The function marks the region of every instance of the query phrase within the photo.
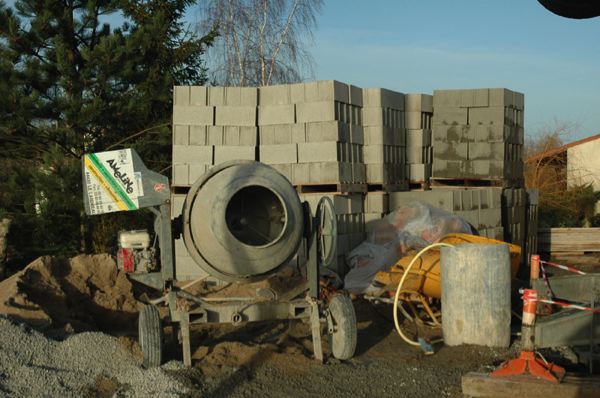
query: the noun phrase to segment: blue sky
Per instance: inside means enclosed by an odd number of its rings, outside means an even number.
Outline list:
[[[585,20],[571,20],[551,14],[534,0],[325,0],[312,46],[316,79],[334,79],[364,87],[382,87],[404,92],[432,93],[434,89],[504,87],[525,93],[526,105],[525,118],[527,135],[534,135],[553,126],[556,121],[576,126],[566,141],[573,140],[600,133],[600,18]],[[187,18],[191,23],[196,19],[197,11],[192,7]]]
[[[365,87],[384,87],[403,92],[431,92],[435,89],[493,87],[505,87],[525,93],[526,134],[533,135],[558,121],[578,125],[567,140],[583,138],[600,132],[600,18],[585,20],[570,20],[551,14],[534,0],[453,0],[413,0],[379,1],[326,1],[315,36],[313,51],[316,79],[335,79]]]

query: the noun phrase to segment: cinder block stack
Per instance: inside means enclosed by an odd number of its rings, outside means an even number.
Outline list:
[[[368,185],[381,185],[382,191],[396,191],[408,189],[408,182],[406,168],[406,134],[404,122],[404,94],[380,88],[369,88],[363,90],[364,160]]]
[[[433,150],[434,154],[432,176],[436,179],[502,180],[506,182],[504,186],[517,186],[521,184],[523,172],[522,151],[524,137],[523,122],[524,100],[523,94],[504,89],[476,89],[472,90],[434,90],[433,107]]]
[[[433,96],[425,94],[405,94],[405,116],[406,138],[406,161],[408,169],[408,176],[411,184],[426,184],[431,176],[433,156],[431,127],[433,111]]]
[[[173,125],[173,144],[172,185],[176,187],[189,187],[212,166],[230,160],[255,160],[257,149],[257,108],[258,90],[254,88],[228,87],[176,86],[174,90]]]
[[[507,188],[502,190],[502,222],[504,229],[504,241],[512,243],[520,246],[523,250],[523,254],[525,254],[526,231],[526,203],[527,199],[526,190],[522,188]]]
[[[390,212],[413,201],[421,201],[454,214],[461,217],[477,230],[481,236],[500,240],[504,239],[502,224],[502,188],[448,188],[422,191],[394,192],[389,194]]]
[[[378,192],[369,192],[365,194],[364,203],[364,207],[365,229],[367,233],[371,232],[382,218],[390,212],[389,203],[389,193],[380,191]]]
[[[351,192],[357,188],[351,184],[362,184],[366,183],[365,168],[363,163],[362,96],[362,89],[332,80],[297,84],[259,87],[258,123],[259,127],[259,160],[271,165],[283,174],[295,185],[337,185],[343,192]]]
[[[328,194],[318,193],[299,194],[300,195],[301,200],[308,202],[314,217],[318,203],[322,197],[327,196],[332,200],[336,211],[338,239],[337,252],[337,263],[334,270],[342,275],[347,271],[345,261],[345,257],[351,250],[366,239],[365,228],[365,210],[362,193],[351,193],[347,194],[333,193]]]

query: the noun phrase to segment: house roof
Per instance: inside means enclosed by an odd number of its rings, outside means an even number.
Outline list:
[[[600,138],[600,134],[592,136],[576,141],[572,142],[556,148],[551,149],[547,151],[539,153],[530,157],[525,160],[525,163],[533,162],[545,158],[554,156],[559,154],[565,151],[569,148],[577,146]]]

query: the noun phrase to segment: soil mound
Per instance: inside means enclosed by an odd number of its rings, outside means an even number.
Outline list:
[[[66,260],[61,260],[47,256],[39,258],[17,273],[0,283],[0,313],[44,331],[61,330],[68,333],[81,331],[100,330],[112,332],[130,330],[134,325],[138,310],[132,286],[126,275],[118,270],[114,260],[108,255],[82,255]]]

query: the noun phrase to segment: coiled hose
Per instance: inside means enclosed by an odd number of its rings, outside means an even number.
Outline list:
[[[399,298],[401,290],[406,278],[414,264],[422,255],[428,251],[433,248],[440,247],[453,247],[455,246],[447,243],[434,243],[419,251],[409,264],[405,270],[399,283],[396,292],[394,300],[393,311],[393,315],[395,327],[397,332],[404,341],[411,345],[416,346],[420,346],[419,341],[414,341],[408,338],[403,332],[400,327],[398,319],[398,308]]]

